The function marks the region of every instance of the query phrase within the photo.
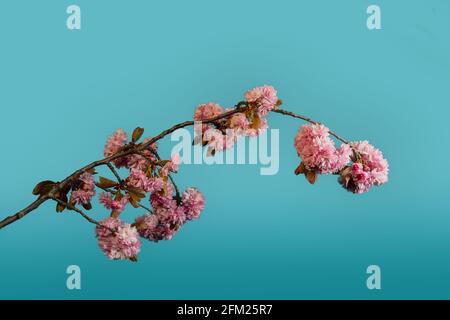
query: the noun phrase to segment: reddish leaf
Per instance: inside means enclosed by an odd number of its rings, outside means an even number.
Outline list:
[[[129,188],[128,187],[127,192],[128,190],[129,200],[132,206],[136,208],[139,207],[139,203],[141,200],[141,199],[145,197],[145,192],[142,190],[133,188]]]
[[[118,218],[120,215],[120,211],[116,210],[113,210],[110,215],[110,217],[114,218]]]
[[[161,166],[161,167],[168,163],[170,160],[160,160],[156,162],[156,164]]]
[[[115,193],[115,198],[114,200],[116,201],[120,201],[123,197],[123,196],[120,190],[117,190],[116,195]]]
[[[97,186],[101,188],[109,188],[113,187],[117,185],[117,182],[111,180],[103,177],[100,177],[99,180],[100,181],[96,183]]]
[[[91,210],[92,209],[92,205],[90,202],[86,204],[82,204],[83,208],[86,210]]]
[[[253,129],[257,129],[260,128],[261,120],[261,118],[257,115],[255,115],[253,119],[253,121],[251,125],[252,130]]]
[[[351,172],[352,172],[351,167],[348,166],[343,169],[342,169],[340,173],[341,179],[341,180],[346,188],[348,187],[351,180],[352,175]]]
[[[295,174],[297,175],[302,174],[306,172],[306,170],[305,166],[303,162],[301,162],[299,166],[295,169]]]
[[[129,201],[131,205],[135,208],[139,208],[139,200],[136,200],[136,198],[134,198],[130,196],[130,197]]]
[[[137,142],[142,135],[144,131],[144,129],[139,127],[135,128],[132,134],[132,141],[133,143]]]
[[[316,182],[317,178],[317,174],[313,171],[309,171],[305,174],[306,178],[310,184],[314,184]]]
[[[57,198],[63,202],[66,203],[68,203],[68,197],[67,195],[68,191],[66,187],[65,190],[60,191],[63,193],[57,193]],[[56,212],[59,213],[65,210],[66,209],[66,205],[62,203],[58,202],[56,208]]]
[[[96,170],[94,169],[96,168],[92,168],[86,171],[87,172],[93,175],[97,174]]]
[[[134,191],[128,190],[128,192],[127,192],[131,198],[133,198],[139,200],[143,198],[144,198],[145,194],[138,191]]]
[[[63,204],[58,202],[56,206],[56,212],[59,213],[60,213],[67,207]]]
[[[39,182],[34,188],[32,192],[33,195],[43,195],[49,192],[53,187],[56,183],[52,181],[48,180],[44,180],[46,181]]]

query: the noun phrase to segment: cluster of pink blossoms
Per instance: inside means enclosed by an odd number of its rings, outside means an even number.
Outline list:
[[[374,185],[380,185],[386,183],[388,179],[388,165],[387,160],[383,158],[381,151],[375,148],[366,141],[347,144],[343,144],[338,148],[336,148],[334,142],[331,138],[329,129],[321,124],[305,124],[300,129],[294,140],[294,145],[302,161],[300,165],[296,170],[296,174],[304,173],[310,182],[314,183],[316,178],[316,174],[340,174],[339,182],[348,190],[354,193],[360,193],[367,192]],[[350,161],[352,164],[348,165]]]
[[[129,201],[129,197],[128,195],[116,197],[115,198],[111,192],[104,192],[100,194],[99,199],[100,203],[102,203],[106,209],[110,210],[118,214],[122,212]]]
[[[271,86],[265,85],[263,86],[254,88],[245,93],[245,97],[248,102],[256,104],[257,108],[257,111],[260,116],[266,116],[268,112],[269,112],[275,108],[279,100],[277,96],[277,91]]]
[[[125,223],[117,218],[110,217],[100,222],[96,229],[96,235],[98,239],[99,246],[108,258],[113,259],[127,259],[136,260],[141,246],[139,235],[135,227]]]
[[[157,143],[155,142],[147,149],[142,152],[142,155],[138,154],[133,154],[116,159],[113,161],[114,165],[118,168],[138,169],[142,169],[146,168],[148,164],[148,160],[152,161],[156,161],[155,155],[154,155],[157,150]],[[128,137],[123,129],[119,128],[109,137],[105,145],[104,152],[104,157],[109,157],[117,153],[123,149],[127,145],[128,141]],[[151,139],[147,138],[142,142],[145,143]]]
[[[232,109],[226,109],[215,103],[209,103],[200,105],[196,108],[193,119],[201,124],[195,126],[196,137],[194,143],[202,143],[203,146],[208,145],[209,151],[213,154],[217,151],[222,151],[232,147],[239,137],[244,136],[256,136],[265,131],[268,126],[266,116],[268,112],[278,107],[281,103],[276,94],[276,90],[271,86],[266,85],[252,89],[245,94],[247,108],[246,112],[237,113],[230,116],[230,117],[207,123],[201,123],[201,122],[218,116]]]
[[[388,173],[389,169],[387,160],[383,158],[382,152],[371,145],[366,141],[361,141],[359,142],[352,142],[351,145],[355,152],[351,157],[353,164],[341,171],[339,182],[348,190],[355,193],[363,193],[368,191],[373,185],[378,186],[388,182]]]
[[[321,174],[331,173],[335,173],[342,169],[349,161],[352,151],[349,145],[343,144],[340,148],[336,149],[334,142],[330,137],[329,129],[323,125],[305,124],[300,129],[297,135],[296,135],[294,144],[298,154],[301,158],[303,163],[309,171],[311,170]]]
[[[97,227],[96,232],[100,247],[107,257],[111,259],[128,259],[135,260],[140,247],[139,236],[152,241],[170,240],[173,236],[185,222],[199,217],[204,207],[204,197],[196,188],[189,188],[180,195],[177,190],[170,175],[177,172],[181,161],[178,154],[173,154],[170,160],[162,160],[158,157],[156,144],[152,144],[149,148],[139,154],[127,155],[111,161],[116,168],[125,168],[129,170],[128,176],[118,182],[101,177],[97,185],[106,191],[99,195],[99,200],[107,210],[111,210],[111,217],[103,221]],[[136,143],[142,133],[143,129],[137,128],[141,130],[139,135],[133,132],[133,138],[130,143],[126,134],[122,129],[118,129],[114,134],[109,137],[104,150],[105,157],[110,157]],[[120,220],[119,215],[129,203],[134,207],[139,207],[147,194],[153,211],[135,219],[135,223],[129,225]],[[149,138],[143,140],[142,144],[148,143]]]
[[[95,194],[95,187],[93,175],[87,172],[80,175],[78,182],[78,186],[72,190],[70,201],[71,205],[79,204],[85,206],[89,206],[92,198]]]
[[[170,240],[183,224],[190,220],[198,219],[204,207],[205,200],[203,196],[196,188],[189,188],[183,193],[181,203],[176,203],[178,202],[166,196],[153,197],[152,205],[155,211],[154,214],[147,214],[136,219],[135,224],[140,235],[145,238],[152,241],[166,240]]]

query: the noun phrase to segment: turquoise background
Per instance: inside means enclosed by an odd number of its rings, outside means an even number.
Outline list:
[[[146,134],[156,134],[174,124],[191,118],[195,105],[213,100],[228,107],[241,99],[244,91],[257,85],[274,84],[286,108],[321,121],[350,140],[367,139],[382,150],[390,163],[390,183],[361,196],[343,191],[333,176],[322,176],[314,187],[292,173],[299,161],[292,144],[300,121],[274,114],[269,117],[271,128],[280,128],[280,172],[274,176],[260,176],[258,165],[212,166],[184,165],[176,178],[181,187],[196,185],[206,196],[207,206],[201,219],[184,227],[171,242],[145,243],[138,263],[108,261],[98,249],[92,226],[73,213],[55,214],[53,204],[47,203],[24,219],[0,231],[0,298],[148,298],[152,299],[189,298],[282,298],[286,299],[333,298],[450,298],[450,226],[448,185],[450,64],[450,1],[367,1],[363,0],[319,1],[210,1],[119,1],[3,0],[0,5],[0,122],[1,148],[0,218],[10,215],[32,201],[31,188],[42,179],[61,179],[83,165],[100,158],[106,137],[119,126],[129,131],[138,125],[146,127]],[[66,30],[66,7],[74,2],[82,9],[82,31]],[[382,9],[382,30],[369,31],[366,27],[366,7],[375,2]],[[66,266],[77,263],[82,269],[82,290],[66,290]],[[373,263],[382,268],[382,291],[366,289],[366,268]],[[90,214],[97,219],[106,216],[106,210],[99,206]],[[173,144],[168,138],[160,146],[166,155]],[[127,210],[123,216],[130,220],[141,211]]]

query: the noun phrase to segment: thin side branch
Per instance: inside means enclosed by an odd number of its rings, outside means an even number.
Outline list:
[[[177,203],[180,204],[181,202],[181,195],[178,187],[172,175],[170,174],[168,174],[168,176],[171,182],[175,189],[176,199]],[[151,152],[152,152],[157,159],[158,160],[162,160],[157,152],[152,150]]]
[[[286,110],[280,109],[275,109],[270,111],[281,114],[296,118],[301,119],[307,122],[314,124],[323,124],[321,123],[313,120],[307,117],[300,115],[294,113]],[[349,141],[343,138],[332,131],[329,131],[329,134],[333,136],[337,139],[346,144],[350,143],[349,142]]]
[[[122,180],[118,173],[109,161],[107,164],[108,167],[111,171],[118,181],[120,183],[122,183]]]
[[[70,204],[55,197],[52,197],[51,199],[57,202],[71,210],[72,210],[78,213],[85,219],[89,222],[96,225],[100,225],[99,222],[91,218],[86,214],[82,211],[74,206]]]

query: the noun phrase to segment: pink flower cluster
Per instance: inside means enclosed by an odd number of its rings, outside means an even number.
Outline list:
[[[269,112],[275,108],[278,102],[277,91],[271,86],[265,85],[263,86],[254,88],[246,92],[245,97],[248,102],[255,103],[258,109],[257,108],[258,113],[261,117],[266,116],[268,112]]]
[[[157,160],[156,159],[153,153],[157,151],[157,144],[153,143],[148,149],[143,151],[143,155],[138,154],[134,154],[118,158],[113,161],[114,165],[118,168],[124,167],[130,169],[140,169],[142,170],[148,167],[149,160],[153,161]],[[128,142],[128,137],[124,130],[119,128],[108,139],[104,149],[104,156],[109,157],[117,153],[123,149]],[[144,143],[148,142],[152,138],[147,138],[142,142]]]
[[[152,144],[142,155],[127,155],[115,160],[114,165],[119,168],[124,167],[129,169],[129,175],[124,179],[116,182],[105,178],[99,180],[99,185],[107,191],[100,194],[99,200],[111,213],[111,217],[101,222],[101,226],[96,228],[100,246],[107,256],[113,259],[135,259],[141,242],[136,241],[137,235],[152,241],[170,240],[173,236],[186,221],[195,219],[199,217],[204,207],[204,197],[197,189],[189,188],[179,196],[170,174],[178,171],[181,161],[179,154],[172,154],[171,160],[161,160],[157,153],[156,144]],[[124,223],[117,218],[129,202],[137,208],[147,193],[154,213],[136,218],[135,223],[131,226]],[[128,139],[125,132],[119,128],[108,140],[105,147],[105,156],[111,156],[122,150],[127,144]],[[137,128],[133,134],[132,144],[137,142],[144,129]],[[214,106],[210,105],[203,110],[208,117],[216,111]],[[150,141],[145,138],[144,143]]]
[[[79,204],[84,205],[88,205],[95,194],[95,187],[94,180],[92,174],[88,173],[89,172],[85,172],[80,175],[78,188],[74,189],[71,194],[70,203],[73,205]]]
[[[143,191],[153,193],[151,192],[159,191],[163,188],[164,182],[161,178],[157,177],[148,177],[143,171],[136,169],[132,169],[130,174],[125,181],[127,186],[143,190]]]
[[[204,208],[205,202],[204,196],[195,188],[189,188],[185,190],[182,196],[182,202],[183,208],[185,212],[186,218],[188,220],[198,219],[200,215]]]
[[[156,242],[160,240],[170,240],[173,236],[186,221],[199,218],[200,215],[204,208],[205,201],[203,196],[196,188],[189,188],[182,194],[182,200],[180,204],[169,195],[159,197],[157,201],[153,201],[152,205],[154,209],[154,214],[147,214],[136,219],[135,224],[141,236],[149,240]]]
[[[123,222],[117,218],[110,217],[100,222],[96,229],[96,237],[98,238],[98,242],[101,249],[109,259],[135,259],[140,250],[141,244],[138,233],[135,227],[132,226]]]
[[[199,105],[196,109],[194,113],[194,120],[197,121],[201,121],[213,118],[220,115],[221,114],[225,111],[225,109],[219,105],[215,103],[210,102],[208,103]],[[200,129],[199,133],[205,132],[210,129],[214,128],[215,127],[211,124],[203,124],[199,127],[201,128],[196,127],[197,131]]]
[[[141,154],[131,154],[112,160],[116,168],[126,168],[130,170],[129,176],[124,180],[126,186],[138,189],[144,192],[152,192],[161,190],[163,182],[159,177],[150,177],[147,173],[150,167],[159,161],[156,156],[157,150],[157,142],[151,144],[148,148],[142,151]],[[104,152],[104,157],[110,157],[123,150],[129,144],[128,137],[123,129],[117,129],[108,139],[105,145]],[[130,197],[128,194],[115,196],[110,192],[105,192],[100,194],[99,201],[109,210],[113,210],[116,214],[123,211],[125,207],[130,201]],[[177,167],[179,163],[173,164],[180,159],[175,158],[168,162],[163,170],[167,175],[169,171],[174,171]],[[142,143],[144,144],[150,141],[151,138],[145,138]]]
[[[300,129],[295,138],[294,144],[298,154],[301,158],[303,163],[307,169],[322,174],[331,173],[335,173],[341,170],[350,160],[350,156],[352,153],[351,147],[347,144],[341,145],[339,149],[335,148],[334,141],[330,138],[329,129],[323,125],[315,124],[305,124]]]
[[[373,185],[378,186],[388,182],[388,164],[387,160],[383,158],[382,152],[371,145],[366,141],[360,141],[358,142],[352,142],[351,145],[355,151],[355,155],[352,156],[353,164],[342,170],[339,181],[346,189],[354,193],[363,193],[369,191]]]
[[[166,163],[160,170],[160,176],[165,177],[167,177],[171,172],[173,173],[177,172],[181,163],[181,160],[179,154],[175,153],[171,156],[171,160]]]
[[[225,150],[232,147],[239,137],[244,136],[257,136],[266,130],[268,126],[266,116],[268,112],[274,109],[281,103],[276,94],[276,90],[271,86],[266,85],[251,89],[245,95],[248,111],[234,114],[227,119],[225,118],[209,123],[204,123],[195,126],[196,137],[195,142],[207,145],[212,152]],[[231,110],[232,109],[226,109],[215,103],[210,103],[199,105],[194,112],[194,120],[199,122],[211,119]]]
[[[349,144],[343,144],[337,150],[327,127],[317,124],[305,124],[300,129],[295,139],[294,144],[298,154],[302,160],[302,164],[297,168],[296,173],[305,173],[306,176],[312,172],[313,174],[340,173],[339,181],[346,189],[354,193],[363,193],[369,191],[373,185],[380,185],[386,183],[388,179],[388,164],[387,160],[383,158],[381,151],[375,148],[366,141],[356,142],[352,142]],[[310,182],[314,183],[316,177],[312,177]],[[353,164],[348,165],[349,161]]]
[[[119,128],[109,137],[105,146],[104,151],[104,155],[105,157],[109,157],[113,155],[119,151],[126,143],[128,139],[127,135],[123,129]]]
[[[100,194],[99,199],[100,203],[104,205],[106,209],[112,210],[113,212],[120,213],[122,212],[129,201],[129,200],[128,196],[119,197],[118,199],[116,198],[113,199],[113,197],[112,193],[108,192],[104,192]]]

